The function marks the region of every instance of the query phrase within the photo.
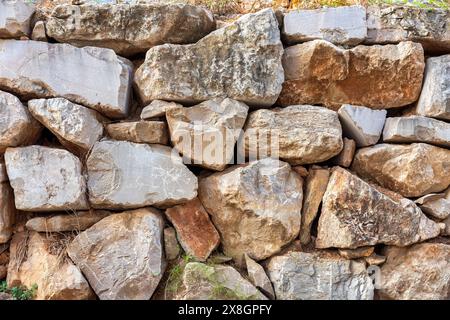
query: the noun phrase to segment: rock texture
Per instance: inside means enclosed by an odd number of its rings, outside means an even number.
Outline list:
[[[180,249],[176,235],[176,230],[172,227],[166,227],[164,230],[164,248],[165,256],[167,260],[172,260],[176,259],[179,255],[181,250]]]
[[[146,300],[150,299],[164,272],[166,263],[164,257],[163,238],[163,221],[159,212],[151,208],[143,208],[138,210],[111,215],[97,223],[76,237],[67,249],[68,254],[75,264],[80,268],[98,297],[103,300]]]
[[[400,246],[406,246],[438,236],[440,231],[439,225],[428,219],[414,203],[410,200],[391,193],[384,193],[344,169],[336,167],[331,175],[329,183],[323,199],[322,211],[319,219],[316,243],[316,248],[355,248],[380,244]]]
[[[136,208],[151,205],[164,207],[182,203],[197,197],[197,179],[182,162],[182,159],[169,148],[164,146],[139,144],[122,141],[105,140],[95,144],[86,162],[88,175],[89,200],[93,207],[105,209],[117,209]]]
[[[169,136],[167,126],[165,122],[159,121],[136,121],[134,122],[124,122],[108,124],[106,127],[106,131],[111,138],[117,140],[121,140],[133,142],[137,143],[160,144],[164,145],[168,144]]]
[[[415,201],[420,207],[423,212],[437,219],[441,220],[447,218],[450,214],[450,192],[448,188],[445,193],[435,194],[429,194],[424,196],[420,198]]]
[[[199,197],[206,209],[212,217],[213,223],[220,232],[224,253],[241,263],[246,253],[253,259],[260,260],[267,258],[276,253],[298,236],[300,226],[302,202],[302,180],[296,173],[291,170],[289,164],[269,158],[252,162],[246,165],[231,167],[223,172],[214,174],[199,181]]]
[[[265,271],[263,267],[252,259],[247,255],[245,255],[245,260],[247,272],[249,277],[250,281],[270,299],[275,299],[275,295],[272,284]]]
[[[2,181],[0,178],[0,244],[7,243],[12,235],[13,225],[15,221],[16,209],[14,203],[14,198],[13,191],[9,185],[8,181]]]
[[[360,46],[347,50],[342,49],[324,40],[316,40],[286,48],[283,57],[283,65],[285,72],[285,80],[279,99],[279,103],[284,106],[296,104],[323,104],[336,110],[343,104],[361,105],[375,109],[386,109],[404,106],[413,103],[419,98],[425,64],[423,50],[420,44],[409,42],[402,42],[397,45],[390,45]]]
[[[32,16],[34,12],[34,4],[27,1],[21,0],[15,1],[0,1],[0,38],[19,38],[23,36],[28,36],[30,33],[30,24]]]
[[[335,164],[343,167],[347,168],[351,165],[356,149],[356,144],[354,140],[344,137],[343,140],[343,148],[341,152],[333,159]]]
[[[337,255],[323,256],[319,253],[291,252],[284,255],[273,257],[268,264],[268,270],[269,276],[274,286],[277,299],[286,300],[372,300],[374,287],[363,263],[341,258]]]
[[[46,30],[45,23],[42,21],[37,21],[32,31],[31,35],[31,39],[35,41],[39,41],[48,42],[48,39],[46,34]]]
[[[38,98],[64,97],[74,102],[94,109],[112,118],[120,118],[128,115],[131,78],[131,64],[124,59],[117,56],[113,51],[92,47],[78,48],[65,44],[52,44],[36,41],[0,40],[0,88],[12,92],[25,99]]]
[[[447,174],[450,167],[450,150],[437,147],[422,143],[414,143],[410,145],[381,144],[371,147],[365,148],[358,150],[353,161],[352,168],[356,173],[362,177],[373,180],[382,186],[390,189],[401,194],[406,197],[419,197],[434,192],[439,192],[445,190],[450,184],[450,176]]]
[[[81,171],[82,167],[80,160],[72,154],[65,150],[39,146],[28,146],[30,147],[11,148],[7,149],[5,155],[5,161],[11,186],[14,190],[15,205],[17,209],[27,211],[47,211],[70,210],[82,210],[88,208],[86,193],[86,186],[84,178]]]
[[[26,228],[29,230],[48,233],[49,232],[83,231],[87,229],[110,214],[108,211],[95,211],[86,211],[51,215],[47,217],[37,217],[29,219],[26,223]]]
[[[244,15],[232,24],[213,32],[192,45],[173,45],[167,44],[150,49],[147,53],[145,63],[136,71],[135,80],[140,98],[146,103],[156,99],[186,103],[197,103],[217,97],[228,97],[245,103],[249,105],[270,106],[275,103],[281,90],[281,86],[284,79],[281,58],[283,50],[277,20],[273,9],[266,9],[254,14]]]
[[[160,100],[153,100],[150,104],[143,108],[140,116],[142,120],[149,120],[154,118],[165,117],[167,111],[171,109],[184,107],[180,104],[178,104],[174,102],[168,102]]]

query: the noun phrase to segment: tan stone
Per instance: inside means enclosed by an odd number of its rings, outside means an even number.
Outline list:
[[[16,210],[14,203],[14,196],[13,191],[8,182],[0,182],[0,244],[7,243],[12,235],[13,225],[15,220]]]
[[[112,139],[128,141],[137,143],[160,144],[164,145],[168,144],[169,135],[166,123],[162,121],[136,121],[134,122],[126,122],[114,123],[106,125],[106,130],[108,134]]]
[[[422,197],[416,200],[415,201],[425,213],[434,217],[440,220],[447,218],[450,214],[450,189],[447,189],[445,193],[435,194],[429,194]]]
[[[143,120],[149,120],[154,118],[165,117],[167,111],[171,109],[182,107],[184,107],[182,105],[174,102],[168,102],[160,100],[153,100],[149,105],[145,106],[142,110],[140,117]]]
[[[276,299],[272,284],[265,271],[263,267],[252,259],[247,255],[245,255],[245,260],[248,276],[253,285],[263,292],[262,293],[272,300]]]
[[[176,259],[179,255],[181,250],[176,236],[176,232],[174,228],[172,227],[166,227],[164,230],[164,247],[165,255],[166,259],[171,260],[172,260]]]
[[[445,224],[445,227],[442,233],[442,235],[446,236],[450,236],[450,216],[448,217],[441,222]]]
[[[299,174],[301,178],[306,178],[308,175],[309,174],[307,169],[303,166],[293,166],[292,169],[293,170]]]
[[[381,265],[386,262],[386,257],[384,256],[373,253],[369,256],[364,258],[364,259],[369,266],[372,265],[379,266],[377,265]]]
[[[368,257],[373,254],[374,250],[374,247],[359,247],[361,248],[351,249],[339,249],[338,251],[340,256],[346,259],[357,259],[361,258]]]
[[[334,164],[347,168],[350,167],[351,164],[353,160],[356,149],[356,144],[354,140],[344,137],[343,140],[343,148],[341,152],[334,158],[333,159]]]
[[[37,21],[32,31],[31,35],[31,39],[35,41],[40,41],[47,42],[48,40],[46,33],[46,29],[45,24],[43,21]]]

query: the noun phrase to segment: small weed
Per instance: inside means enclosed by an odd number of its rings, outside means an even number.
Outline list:
[[[8,288],[6,281],[2,281],[1,283],[0,281],[0,292],[2,293],[6,293],[11,294],[12,297],[16,300],[30,300],[34,298],[36,294],[38,288],[37,284],[31,285],[33,286],[29,289],[23,286],[19,287],[17,286],[10,288]]]

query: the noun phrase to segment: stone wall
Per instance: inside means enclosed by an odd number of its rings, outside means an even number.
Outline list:
[[[78,1],[37,1],[0,1],[0,279],[6,279],[7,287],[37,287],[35,299],[450,299],[450,12],[403,7],[345,7],[287,11],[268,8],[223,21],[201,6],[162,3],[106,4]]]

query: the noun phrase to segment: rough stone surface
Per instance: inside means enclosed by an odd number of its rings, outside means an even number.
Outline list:
[[[8,182],[0,182],[0,244],[8,242],[12,234],[14,221],[15,220],[16,210],[14,204],[14,196],[13,191],[10,186]]]
[[[423,50],[420,44],[409,42],[402,42],[397,45],[388,45],[360,46],[347,50],[342,49],[324,40],[316,40],[286,48],[283,57],[283,65],[285,72],[285,81],[279,99],[279,103],[284,106],[299,104],[323,104],[330,108],[337,109],[343,104],[361,105],[375,109],[386,109],[404,106],[415,102],[419,97],[425,64]]]
[[[341,258],[337,255],[323,256],[319,253],[291,252],[284,255],[271,258],[267,267],[269,276],[274,286],[277,299],[290,300],[373,300],[373,286],[372,281],[367,272],[364,263],[354,261]]]
[[[41,146],[28,146],[30,147],[10,148],[7,149],[5,155],[5,161],[11,186],[14,190],[15,205],[17,209],[27,211],[47,211],[70,210],[80,210],[87,209],[86,185],[82,172],[82,165],[79,159],[69,152],[65,150],[52,148]]]
[[[15,1],[0,1],[0,38],[19,38],[23,36],[28,36],[30,33],[30,24],[32,16],[34,12],[34,4],[32,4],[27,1],[21,0]]]
[[[117,140],[123,140],[137,143],[160,144],[164,145],[168,144],[169,135],[166,123],[162,121],[135,121],[133,122],[126,122],[114,123],[106,125],[106,131],[111,138]]]
[[[426,65],[424,81],[422,92],[419,99],[416,110],[417,114],[446,120],[450,120],[450,54],[444,56],[428,58],[426,62]]]
[[[164,247],[165,255],[167,260],[172,260],[176,259],[179,255],[181,250],[180,249],[176,235],[176,230],[172,227],[166,227],[164,230]]]
[[[374,247],[359,247],[361,248],[353,249],[339,249],[338,251],[340,256],[346,259],[356,259],[360,258],[367,257],[373,254],[374,250]]]
[[[291,168],[287,163],[268,158],[262,160],[251,162],[245,165],[233,167],[200,180],[199,187],[199,197],[205,208],[212,217],[212,221],[221,235],[222,245],[225,255],[232,257],[241,264],[245,254],[256,260],[262,260],[280,251],[283,246],[288,244],[298,236],[301,218],[302,198],[302,180]]]
[[[243,103],[228,98],[210,100],[189,108],[180,107],[171,109],[166,112],[166,116],[170,132],[171,140],[174,148],[180,152],[187,163],[195,164],[209,169],[221,171],[225,169],[228,163],[233,161],[235,143],[238,139],[247,117],[248,107]]]
[[[373,254],[369,256],[364,258],[364,259],[369,266],[373,265],[376,266],[381,265],[386,262],[386,257],[384,256],[373,253]]]
[[[53,44],[35,41],[0,40],[0,88],[12,92],[25,99],[63,97],[96,110],[112,118],[119,118],[124,117],[128,114],[131,79],[131,63],[119,57],[111,50],[91,47],[77,48],[67,44]]]
[[[381,268],[381,281],[379,293],[381,297],[385,299],[408,300],[446,300],[449,298],[450,286],[450,245],[435,243],[424,243],[415,245],[409,248],[403,248],[389,247],[386,251],[387,260]]]
[[[386,194],[367,183],[344,169],[337,167],[332,172],[328,186],[323,199],[322,209],[318,225],[318,235],[315,243],[317,248],[337,248],[352,249],[360,247],[381,244],[400,246],[405,246],[439,236],[440,226],[428,219],[416,205],[410,200],[399,196],[394,193]]]
[[[46,34],[46,30],[45,23],[42,21],[37,21],[32,31],[31,38],[31,39],[35,41],[39,41],[48,42],[48,39]]]
[[[256,287],[260,290],[269,298],[274,301],[275,295],[272,284],[265,271],[263,267],[252,259],[247,255],[245,255],[245,260],[247,272],[250,280],[253,284]]]
[[[379,185],[401,194],[406,197],[419,197],[434,192],[439,192],[445,190],[450,184],[450,177],[448,174],[450,167],[450,150],[437,147],[422,143],[414,143],[410,145],[379,144],[375,146],[359,149],[356,154],[352,166],[353,170],[362,177],[376,181]]]
[[[228,97],[245,103],[249,105],[272,106],[278,98],[284,78],[281,58],[283,51],[276,17],[273,9],[266,9],[257,13],[245,15],[226,27],[216,30],[192,45],[174,45],[166,44],[152,48],[147,52],[145,63],[136,71],[135,82],[141,99],[145,104],[156,99],[189,103],[197,103],[217,97]]]
[[[353,139],[349,139],[345,137],[343,139],[343,148],[341,152],[333,159],[335,164],[340,166],[343,167],[347,168],[351,165],[356,149],[356,143]]]
[[[61,143],[69,149],[77,153],[84,153],[91,149],[95,142],[99,140],[103,134],[103,124],[99,121],[100,116],[97,112],[77,104],[73,103],[66,99],[62,98],[57,98],[53,99],[42,99],[30,100],[28,103],[28,108],[32,115],[43,125],[49,129],[52,133],[56,135]]]
[[[47,18],[46,26],[48,35],[60,42],[67,42],[77,46],[93,46],[113,49],[118,54],[127,56],[145,52],[153,46],[168,43],[181,44],[194,43],[215,29],[215,23],[212,13],[203,8],[184,4],[132,4],[100,4],[70,5],[58,5]],[[77,19],[75,24],[71,21]]]
[[[245,128],[246,133],[245,146],[246,154],[250,157],[256,155],[272,155],[272,153],[278,152],[279,158],[292,164],[308,164],[321,162],[327,160],[340,153],[343,147],[342,134],[342,129],[336,112],[322,107],[303,105],[298,105],[273,110],[265,109],[261,109],[250,113]],[[267,141],[269,136],[269,144]]]
[[[41,131],[41,127],[38,122],[33,119],[28,110],[21,102],[18,98],[6,92],[0,91],[0,154],[5,152],[7,147],[13,147],[30,144],[34,143],[39,137]]]
[[[450,236],[450,216],[448,217],[442,221],[445,225],[445,227],[442,234],[445,236]]]
[[[99,298],[103,300],[146,300],[150,299],[164,272],[166,265],[164,257],[164,244],[162,239],[164,224],[162,217],[157,210],[150,208],[145,208],[136,210],[110,215],[77,236],[69,246],[67,250],[69,256],[82,271]]]
[[[299,43],[317,39],[325,40],[335,44],[344,45],[355,45],[360,43],[367,37],[366,9],[361,6],[347,6],[343,7],[330,7],[312,10],[291,10],[284,15],[282,34],[285,41],[289,44]]]
[[[153,100],[150,104],[143,108],[140,116],[142,120],[149,120],[154,118],[165,117],[167,110],[183,107],[182,105],[174,102],[168,102],[161,100]]]
[[[415,201],[420,207],[423,212],[429,215],[441,220],[447,218],[450,214],[450,191],[448,188],[445,193],[435,194],[429,194],[424,196],[420,198]]]
[[[23,286],[31,289],[33,285],[37,285],[36,300],[79,300],[94,299],[94,294],[79,268],[64,256],[64,239],[54,238],[35,232],[21,232],[15,234],[10,245],[10,260],[8,268],[7,281],[8,287]]]
[[[178,239],[185,252],[200,261],[205,261],[211,253],[220,244],[220,237],[216,229],[210,220],[208,213],[205,210],[198,198],[195,198],[187,203],[169,208],[165,212],[166,216],[176,229]]]
[[[386,118],[387,110],[373,110],[363,106],[355,106],[344,104],[338,111],[339,118],[341,122],[343,129],[345,135],[355,140],[358,147],[370,146],[376,144],[380,138]]]

